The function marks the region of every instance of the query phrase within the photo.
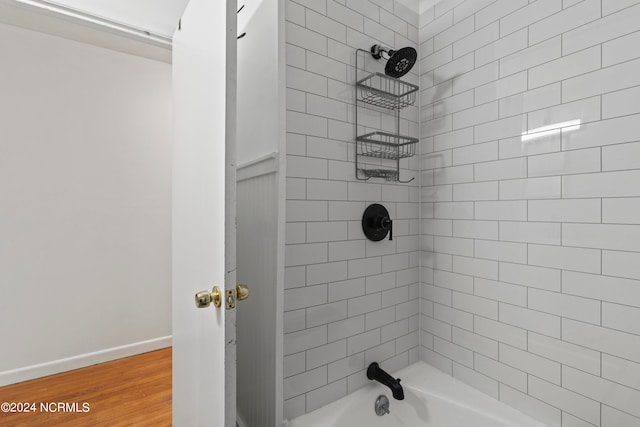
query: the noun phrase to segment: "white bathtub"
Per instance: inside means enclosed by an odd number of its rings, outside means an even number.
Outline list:
[[[290,421],[288,427],[348,427],[359,426],[374,427],[378,426],[429,427],[545,427],[545,425],[514,409],[451,377],[423,362],[418,362],[397,372],[392,376],[401,378],[405,399],[401,401],[393,399],[391,391],[386,387],[374,382],[339,400]],[[389,414],[377,416],[374,409],[375,400],[382,393],[390,399]]]

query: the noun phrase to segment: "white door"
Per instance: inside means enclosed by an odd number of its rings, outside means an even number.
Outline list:
[[[234,290],[236,285],[235,242],[235,129],[236,1],[204,0],[190,0],[173,40],[173,87],[174,99],[173,224],[172,300],[173,308],[173,425],[181,427],[200,426],[235,427],[235,310],[225,309],[226,290]],[[194,299],[195,292],[205,289],[211,291],[214,285],[220,286],[222,307],[197,308]]]

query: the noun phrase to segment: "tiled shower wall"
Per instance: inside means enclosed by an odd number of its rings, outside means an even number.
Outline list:
[[[356,180],[354,170],[354,116],[355,48],[369,49],[375,42],[393,47],[418,46],[418,14],[391,0],[286,0],[287,161],[284,344],[284,416],[289,419],[335,400],[367,383],[365,368],[371,361],[379,361],[385,369],[394,370],[419,360],[419,214],[418,157],[402,161],[402,179],[417,178],[409,184],[391,183],[376,178],[366,182]],[[370,203],[384,203],[394,219],[393,239],[374,243],[365,239],[361,226],[362,213]],[[401,131],[418,137],[418,107],[412,107],[402,111]],[[370,128],[382,128],[393,123],[379,111],[359,110],[360,118]],[[407,76],[408,81],[418,82],[417,66],[415,73]]]
[[[421,210],[422,214],[421,359],[552,426],[640,426],[640,234],[640,3],[626,0],[480,0],[444,1],[420,15],[422,163]]]

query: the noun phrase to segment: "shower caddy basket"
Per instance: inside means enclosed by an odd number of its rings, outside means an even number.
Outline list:
[[[355,113],[356,135],[356,154],[355,158],[356,178],[360,180],[367,180],[371,178],[383,178],[388,181],[409,182],[413,180],[404,181],[400,180],[400,159],[414,156],[418,139],[413,137],[400,135],[400,110],[415,103],[417,92],[419,87],[410,83],[376,72],[359,79],[359,73],[366,71],[358,66],[360,60],[365,61],[370,52],[362,49],[356,49],[356,104]],[[395,133],[378,130],[359,135],[358,109],[362,103],[367,104],[386,110],[391,110],[385,114],[393,114],[396,125]],[[358,161],[359,156],[391,160],[395,162],[395,168],[362,168],[362,162]]]

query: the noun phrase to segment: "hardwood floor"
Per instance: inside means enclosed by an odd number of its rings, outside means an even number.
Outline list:
[[[35,412],[21,413],[12,413],[0,412],[0,426],[71,426],[171,426],[171,347],[114,361],[0,388],[0,402],[35,403]],[[67,407],[58,408],[58,402],[68,403]],[[46,411],[47,406],[51,412]]]

